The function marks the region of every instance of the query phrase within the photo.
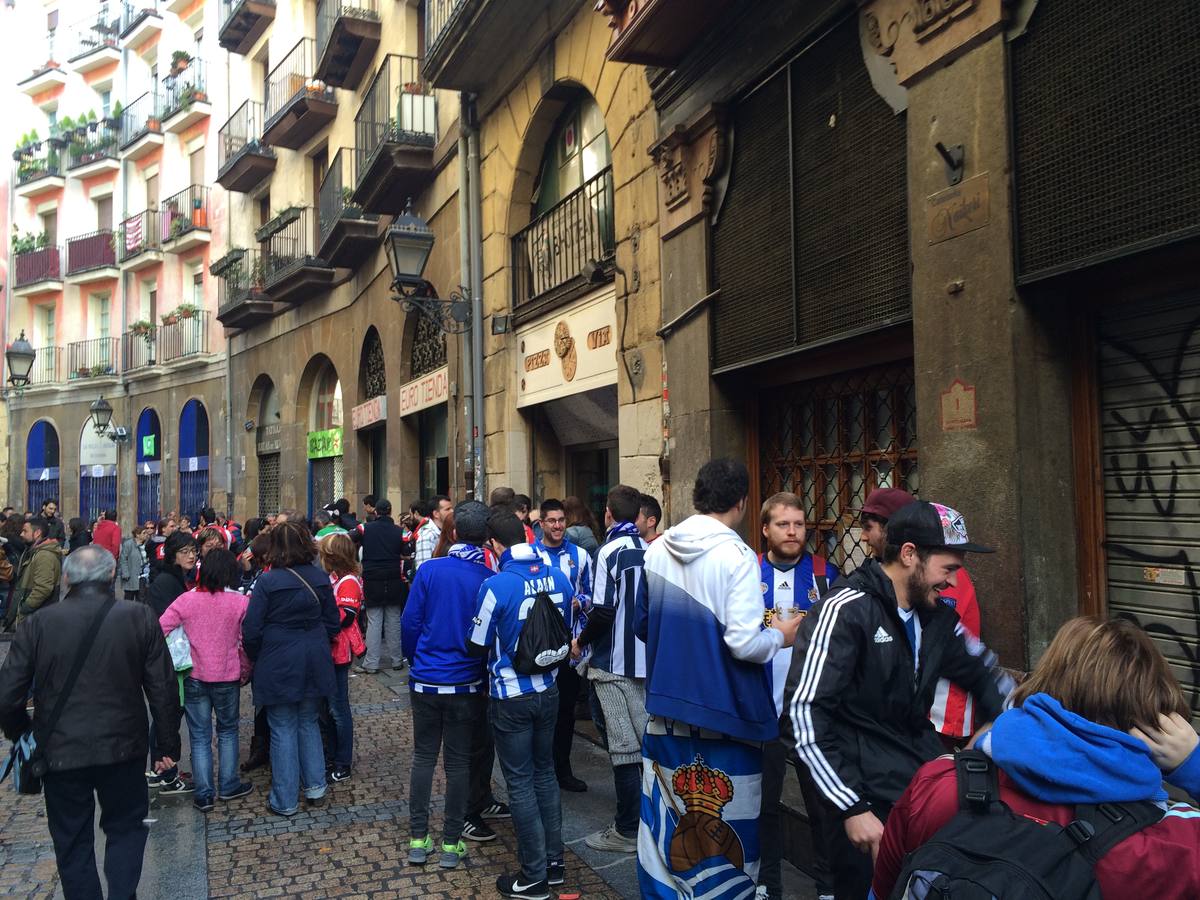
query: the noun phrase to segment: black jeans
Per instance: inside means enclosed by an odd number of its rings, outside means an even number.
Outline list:
[[[471,694],[435,694],[415,692],[410,693],[412,706],[414,751],[410,780],[410,830],[412,838],[419,839],[428,835],[429,804],[435,767],[441,750],[446,780],[445,813],[443,840],[445,844],[456,844],[461,837],[468,800],[470,763],[474,720],[477,704]]]
[[[495,759],[495,750],[493,730],[489,722],[487,685],[485,678],[484,693],[471,695],[472,717],[472,736],[469,769],[469,791],[467,811],[468,818],[478,816],[482,810],[496,802],[491,786]]]
[[[94,842],[95,799],[99,799],[101,811],[100,826],[105,835],[105,873],[110,900],[127,900],[135,896],[142,869],[144,852],[149,828],[142,822],[148,812],[148,793],[140,758],[124,762],[51,773],[43,778],[48,827],[52,838],[65,900],[102,900],[103,895],[96,865]]]
[[[863,853],[852,845],[846,835],[842,813],[822,796],[820,800],[835,896],[840,900],[865,900],[870,890],[873,872],[873,863],[870,853]],[[892,805],[871,799],[873,813],[885,824]]]
[[[818,894],[829,894],[833,893],[828,861],[827,840],[822,814],[825,809],[807,766],[800,762],[792,749],[779,740],[764,743],[761,811],[759,828],[761,855],[759,884],[767,889],[769,898],[783,898],[782,881],[783,839],[780,800],[788,769],[793,769],[796,773],[809,822],[814,862],[814,878]]]
[[[575,708],[582,681],[574,668],[565,662],[559,669],[556,680],[559,691],[559,704],[554,737],[554,763],[556,775],[560,780],[573,775],[570,757],[573,744],[575,715]]]

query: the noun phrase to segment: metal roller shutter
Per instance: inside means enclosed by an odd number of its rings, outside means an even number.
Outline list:
[[[1099,361],[1108,612],[1136,620],[1154,637],[1187,692],[1194,712],[1200,712],[1200,666],[1196,665],[1200,629],[1200,327],[1200,295],[1125,306],[1104,314],[1100,324]]]

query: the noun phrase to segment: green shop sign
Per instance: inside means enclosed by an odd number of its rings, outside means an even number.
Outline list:
[[[307,458],[312,459],[317,459],[342,456],[342,428],[334,428],[328,430],[309,432],[307,436]]]

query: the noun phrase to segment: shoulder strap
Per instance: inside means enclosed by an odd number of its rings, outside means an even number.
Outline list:
[[[1119,843],[1148,826],[1162,820],[1163,810],[1149,800],[1133,803],[1107,803],[1095,805],[1080,805],[1076,807],[1076,819],[1066,828],[1079,843],[1079,853],[1093,865]]]
[[[997,769],[989,756],[978,750],[971,749],[959,751],[955,756],[959,810],[986,814],[999,800],[999,790]]]
[[[288,572],[298,579],[307,590],[316,602],[320,605],[320,599],[311,585],[290,567],[285,567]]]
[[[55,705],[44,724],[45,734],[47,738],[52,734],[79,677],[96,639],[100,626],[115,603],[117,598],[114,593],[105,602],[92,619],[85,633],[74,661],[56,701]]]

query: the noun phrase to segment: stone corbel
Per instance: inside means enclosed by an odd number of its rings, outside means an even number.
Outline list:
[[[710,212],[715,184],[724,172],[727,163],[726,112],[723,106],[713,105],[688,125],[677,124],[649,149],[661,179],[659,189],[661,232],[664,238]]]

